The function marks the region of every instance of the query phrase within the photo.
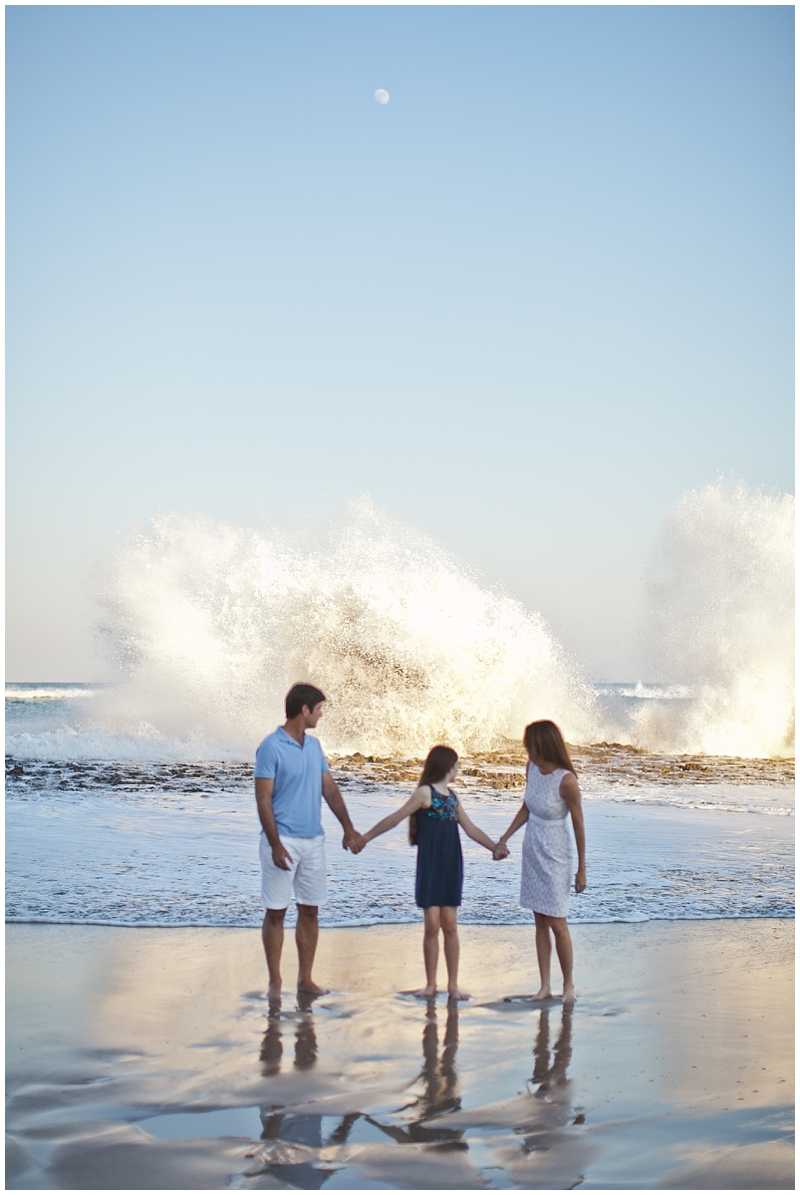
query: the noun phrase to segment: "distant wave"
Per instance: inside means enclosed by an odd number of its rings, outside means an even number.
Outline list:
[[[173,762],[178,763],[251,762],[255,751],[228,749],[215,742],[208,742],[199,731],[181,738],[164,737],[151,725],[143,722],[126,733],[108,734],[97,728],[81,729],[67,727],[37,732],[12,732],[6,734],[6,756],[22,760],[91,762],[95,761],[143,763]]]
[[[90,698],[96,696],[102,689],[76,685],[28,686],[16,684],[5,684],[5,701],[10,702],[35,702],[60,701],[84,698]]]

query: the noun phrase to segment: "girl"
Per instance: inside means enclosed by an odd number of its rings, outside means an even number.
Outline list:
[[[416,904],[424,909],[425,919],[423,944],[426,986],[414,994],[423,997],[435,996],[439,948],[439,929],[443,932],[449,997],[454,1000],[470,999],[458,988],[459,945],[457,927],[457,909],[462,900],[463,862],[458,826],[462,826],[466,834],[493,853],[504,850],[473,824],[463,809],[460,800],[449,786],[458,773],[458,755],[453,749],[440,745],[432,748],[425,762],[419,785],[409,800],[396,812],[384,818],[364,835],[365,844],[389,830],[406,817],[410,817],[409,840],[418,847],[416,875]]]
[[[527,821],[527,827],[523,844],[520,905],[533,909],[536,923],[536,947],[541,987],[532,999],[541,1000],[550,996],[551,930],[563,975],[563,1005],[572,1006],[576,998],[573,982],[573,952],[567,921],[572,865],[571,842],[566,820],[570,813],[578,855],[578,867],[574,880],[575,892],[582,893],[586,886],[585,839],[581,797],[575,772],[560,730],[553,722],[544,720],[528,724],[523,735],[529,759],[526,770],[526,789],[522,807],[499,842],[495,854],[496,859],[509,838]]]

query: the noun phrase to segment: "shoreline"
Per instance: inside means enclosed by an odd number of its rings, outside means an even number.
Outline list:
[[[264,998],[265,970],[257,929],[83,926],[21,923],[7,924],[9,1189],[497,1188],[793,1189],[793,927],[788,917],[574,924],[578,1006],[568,1014],[556,1000],[534,1004],[504,998],[531,991],[536,972],[532,926],[461,925],[463,985],[475,998],[454,1010],[442,996],[428,1003],[403,994],[418,985],[422,970],[419,922],[321,930],[316,976],[332,993],[310,1002],[288,990],[277,1013]],[[291,975],[295,957],[293,935],[286,935],[284,978]]]
[[[58,926],[117,929],[124,930],[213,930],[217,931],[258,932],[261,927],[261,921],[248,925],[233,925],[213,922],[201,923],[141,923],[83,920],[7,919],[3,920],[5,926]],[[577,926],[633,926],[653,924],[685,924],[717,922],[725,923],[762,921],[795,922],[795,916],[744,914],[727,917],[715,915],[688,917],[644,917],[628,920],[617,918],[569,921],[571,931]],[[384,928],[421,927],[423,922],[421,918],[390,921],[370,921],[327,924],[320,919],[320,932]],[[474,920],[458,920],[459,932],[467,927],[486,928],[495,927],[501,930],[508,928],[523,930],[529,925],[533,929],[534,921],[503,922]]]

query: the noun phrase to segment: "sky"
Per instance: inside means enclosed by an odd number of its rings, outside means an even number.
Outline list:
[[[7,679],[101,680],[104,667],[92,633],[97,572],[132,532],[163,511],[197,512],[251,527],[337,514],[360,495],[437,540],[485,581],[540,611],[592,679],[635,680],[644,582],[661,525],[683,493],[724,476],[773,493],[793,486],[793,9],[789,7],[122,7],[7,7]]]

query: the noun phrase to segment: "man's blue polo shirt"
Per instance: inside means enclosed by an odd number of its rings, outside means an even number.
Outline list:
[[[318,739],[305,734],[302,746],[281,727],[263,740],[256,753],[255,777],[274,779],[272,806],[279,833],[298,838],[313,838],[323,833],[321,820],[322,776],[329,768]]]

